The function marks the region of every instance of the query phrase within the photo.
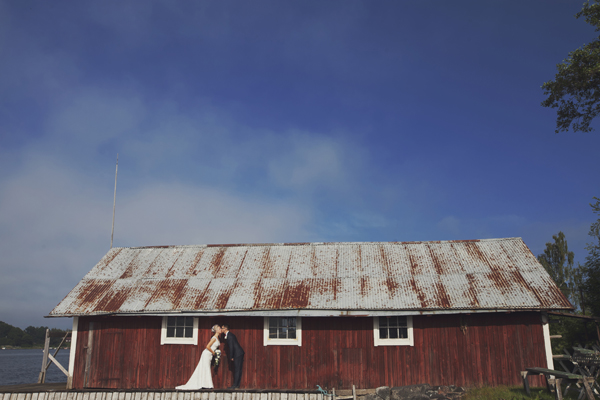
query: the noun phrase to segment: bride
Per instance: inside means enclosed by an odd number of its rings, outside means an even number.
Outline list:
[[[219,336],[221,333],[221,329],[219,325],[214,325],[211,330],[213,332],[213,336],[203,351],[199,362],[194,372],[186,384],[175,388],[178,390],[195,390],[203,388],[214,388],[211,372],[211,362],[213,357],[216,353],[215,352],[220,345]]]

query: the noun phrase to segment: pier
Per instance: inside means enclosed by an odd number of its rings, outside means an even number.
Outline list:
[[[178,391],[172,389],[164,390],[116,390],[106,389],[66,390],[66,383],[47,383],[43,384],[17,385],[0,386],[0,400],[324,400],[323,394],[315,391],[289,390],[254,390],[250,389],[222,390]]]

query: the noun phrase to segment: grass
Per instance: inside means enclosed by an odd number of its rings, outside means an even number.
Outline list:
[[[550,393],[546,388],[530,388],[531,396],[528,396],[522,386],[515,386],[511,387],[507,386],[500,386],[496,387],[490,387],[470,388],[462,399],[463,400],[551,400],[555,399],[554,393]],[[570,390],[565,399],[577,399],[577,392],[574,390]]]

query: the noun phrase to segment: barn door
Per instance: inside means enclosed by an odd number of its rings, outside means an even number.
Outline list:
[[[123,364],[124,355],[122,337],[122,329],[115,327],[113,323],[106,323],[92,322],[89,327],[88,340],[86,348],[86,357],[84,379],[84,388],[120,388],[122,383],[123,369],[126,368]]]
[[[97,355],[95,357],[97,364],[96,376],[99,387],[106,388],[121,388],[121,379],[123,375],[124,369],[128,367],[124,365],[124,360],[122,336],[122,330],[111,327],[105,327],[102,331],[101,339],[96,341],[97,345]]]

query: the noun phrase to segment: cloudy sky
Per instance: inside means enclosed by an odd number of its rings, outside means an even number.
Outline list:
[[[599,156],[600,132],[555,134],[555,111],[541,107],[542,83],[553,78],[557,64],[571,51],[598,35],[585,22],[574,18],[581,1],[294,1],[107,1],[97,2],[0,0],[0,320],[24,328],[30,325],[69,328],[70,319],[43,319],[110,248],[115,162],[119,153],[119,168],[114,246],[228,243],[352,241],[409,241],[522,237],[536,256],[553,235],[562,229],[578,261],[584,262],[588,228],[594,219],[589,203],[600,194]]]

